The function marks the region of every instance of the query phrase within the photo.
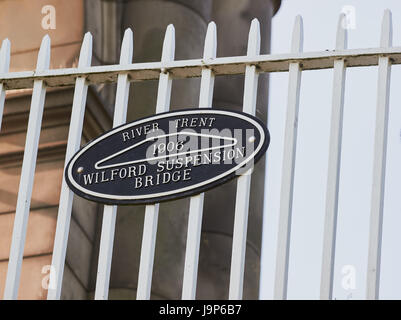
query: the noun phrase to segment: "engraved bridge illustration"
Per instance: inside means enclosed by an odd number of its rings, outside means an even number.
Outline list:
[[[238,140],[235,138],[227,137],[216,135],[197,133],[195,133],[184,130],[176,133],[166,134],[162,134],[157,136],[149,137],[144,140],[102,159],[95,163],[95,168],[99,170],[117,167],[127,165],[145,162],[146,161],[153,161],[162,160],[168,158],[172,158],[181,156],[185,156],[189,154],[197,154],[223,148],[235,147],[238,143]],[[191,136],[210,139],[214,139],[223,140],[229,142],[228,144],[214,146],[203,148],[191,150],[191,145],[186,151],[173,153],[166,153],[163,155],[124,162],[119,162],[111,164],[104,165],[104,163],[130,151],[135,151],[135,147],[136,148],[148,142],[152,142],[163,139],[169,137],[178,137],[181,136]],[[180,144],[183,149],[185,144]],[[169,151],[167,147],[165,151]],[[180,142],[184,142],[182,139]]]

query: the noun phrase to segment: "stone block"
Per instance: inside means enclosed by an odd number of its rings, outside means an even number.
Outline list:
[[[31,211],[29,216],[26,239],[24,250],[24,257],[28,256],[48,254],[52,252],[53,248],[56,225],[57,211],[57,207],[48,208]],[[0,214],[0,260],[4,260],[8,259],[10,250],[15,213]]]
[[[37,163],[34,180],[31,204],[31,209],[58,205],[60,193],[64,162],[62,160],[58,161]],[[16,207],[20,178],[21,167],[4,167],[0,169],[0,181],[2,182],[0,186],[0,213],[7,212],[11,212],[15,211]]]
[[[72,61],[79,55],[80,42],[83,38],[84,18],[83,0],[72,0],[68,1],[56,0],[5,0],[0,2],[0,39],[8,38],[11,42],[11,53],[12,55],[10,67],[11,71],[30,70],[36,69],[36,58],[41,42],[43,36],[47,34],[51,37],[52,45],[51,59],[53,67],[68,67],[72,65]],[[47,29],[42,27],[42,20],[46,18],[48,11],[41,12],[44,6],[52,6],[55,10],[55,29]]]
[[[16,153],[18,152],[23,153],[25,146],[26,132],[17,132],[12,134],[4,135],[0,135],[0,157],[3,156],[3,157],[10,153]],[[66,124],[65,126],[61,126],[46,128],[42,129],[40,137],[40,148],[44,148],[53,146],[53,145],[62,143],[66,145],[67,143],[68,127]]]
[[[42,255],[44,256],[39,256],[24,258],[22,263],[21,274],[18,298],[20,300],[45,300],[47,297],[47,289],[51,260],[51,255]],[[8,261],[0,261],[0,296],[3,297],[8,264]]]

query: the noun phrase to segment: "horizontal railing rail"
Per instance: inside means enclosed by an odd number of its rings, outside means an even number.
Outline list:
[[[116,65],[94,66],[82,68],[74,68],[52,69],[41,71],[28,71],[0,74],[0,82],[8,89],[21,89],[32,88],[34,80],[43,80],[48,87],[73,86],[77,77],[85,77],[89,84],[99,84],[109,82],[116,82],[119,74],[124,73],[128,74],[131,81],[158,80],[160,72],[168,72],[172,79],[200,77],[203,68],[210,68],[216,76],[227,75],[244,74],[246,66],[254,65],[258,68],[258,72],[289,72],[289,65],[293,62],[299,62],[303,70],[332,69],[336,60],[345,60],[346,67],[378,66],[379,57],[386,57],[390,59],[393,65],[401,64],[401,46],[391,48],[375,48],[344,50],[339,51],[335,50],[292,54],[280,54],[230,57],[223,57],[208,59],[179,60],[164,63],[160,62],[136,63],[125,65]]]

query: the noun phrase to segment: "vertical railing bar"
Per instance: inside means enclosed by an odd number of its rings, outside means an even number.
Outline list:
[[[194,300],[196,296],[196,289],[198,269],[199,251],[201,231],[203,211],[204,193],[190,197],[190,202],[188,222],[185,260],[182,295],[182,299],[189,300]],[[212,107],[214,80],[215,76],[210,68],[204,67],[201,74],[201,79],[199,103],[199,107]],[[216,57],[217,42],[216,27],[215,22],[210,22],[206,34],[203,58],[205,61]]]
[[[18,290],[20,279],[20,275],[24,249],[30,206],[37,155],[46,90],[43,80],[35,80],[34,83],[26,137],[25,149],[22,166],[14,224],[6,282],[4,292],[4,299],[16,299],[18,295]],[[50,58],[50,39],[47,34],[43,39],[40,48],[37,62],[36,71],[42,71],[49,68]]]
[[[9,72],[10,56],[10,42],[8,39],[4,39],[0,50],[0,74]],[[2,119],[4,110],[4,106],[6,91],[5,87],[3,83],[0,83],[0,130],[1,132]]]
[[[301,77],[301,66],[299,62],[290,62],[289,67],[289,81],[288,94],[287,111],[285,129],[282,174],[281,183],[280,210],[277,246],[277,252],[275,278],[274,299],[286,299],[287,295],[287,287],[291,223],[293,192],[295,163],[298,119],[299,100]],[[295,21],[292,39],[291,53],[298,53],[302,51],[303,43],[303,24],[301,16],[297,16]]]
[[[60,299],[66,252],[71,215],[73,197],[73,193],[69,188],[66,183],[64,175],[63,174],[60,196],[54,245],[50,275],[47,299],[52,300]],[[74,95],[71,116],[64,167],[65,168],[73,155],[80,147],[88,86],[85,77],[78,77],[75,84]],[[86,33],[82,44],[79,58],[78,69],[90,66],[92,55],[92,34]]]
[[[326,208],[324,228],[321,278],[320,291],[320,298],[326,300],[331,299],[333,286],[336,233],[338,209],[338,202],[340,171],[342,135],[344,98],[344,93],[346,72],[345,59],[334,61],[333,72],[333,86],[332,105],[330,134],[329,151],[328,176],[326,190]],[[336,50],[345,50],[347,46],[347,31],[344,25],[345,14],[341,14],[338,21],[336,43]]]
[[[108,299],[110,276],[114,239],[117,210],[117,206],[113,205],[106,205],[104,206],[100,245],[95,292],[95,300],[104,300]],[[117,87],[114,113],[113,126],[114,127],[124,124],[126,120],[130,82],[128,74],[118,74]],[[120,65],[126,65],[132,63],[133,49],[133,35],[131,29],[127,28],[125,32],[121,48]]]
[[[156,237],[158,221],[159,204],[153,204],[151,205],[146,205],[145,210],[144,224],[141,251],[138,280],[137,300],[146,300],[150,299],[152,277]],[[156,113],[160,113],[168,111],[170,106],[171,87],[172,81],[169,72],[160,72],[156,108]],[[174,60],[175,44],[175,33],[174,26],[170,24],[167,28],[163,45],[161,62],[169,62]]]
[[[245,263],[247,233],[249,201],[252,169],[248,169],[246,173],[238,177],[237,184],[234,225],[231,264],[229,294],[229,300],[235,300],[242,299],[243,291],[243,283]],[[258,72],[255,65],[247,65],[245,72],[245,77],[243,103],[243,112],[253,115],[255,115],[257,95],[258,77]],[[250,28],[248,40],[247,56],[256,56],[260,54],[260,27],[258,19],[253,19]]]
[[[373,173],[370,220],[369,243],[367,275],[367,299],[379,299],[380,270],[382,231],[384,197],[386,162],[387,140],[388,124],[389,102],[390,76],[391,74],[391,62],[389,57],[379,57],[378,70],[378,88],[377,99],[376,120],[374,150],[373,167]],[[383,17],[380,44],[382,48],[388,48],[392,46],[392,15],[390,10],[386,10]]]

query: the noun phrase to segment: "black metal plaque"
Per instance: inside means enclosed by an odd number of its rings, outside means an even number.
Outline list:
[[[87,199],[107,204],[127,204],[152,203],[184,197],[197,194],[221,184],[237,176],[251,173],[254,164],[266,152],[270,139],[268,130],[262,121],[245,113],[218,109],[198,108],[164,113],[145,118],[114,128],[87,144],[72,157],[65,170],[65,177],[68,185],[76,194]]]

